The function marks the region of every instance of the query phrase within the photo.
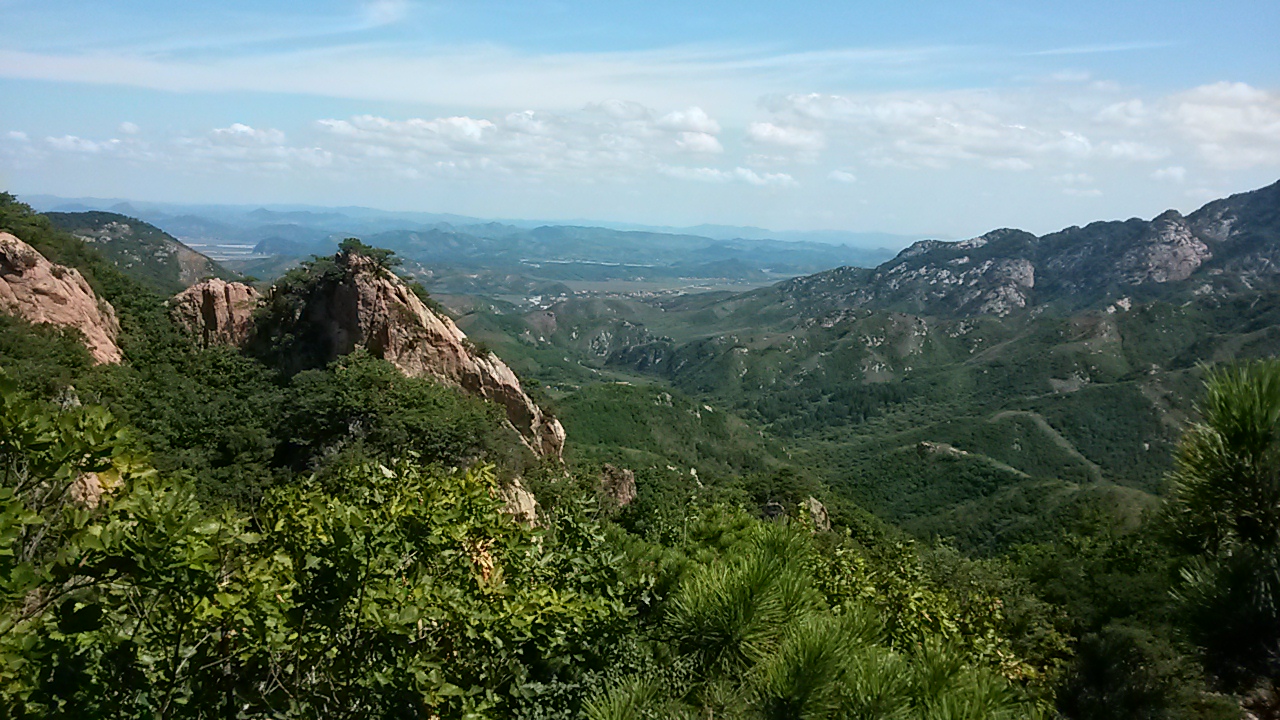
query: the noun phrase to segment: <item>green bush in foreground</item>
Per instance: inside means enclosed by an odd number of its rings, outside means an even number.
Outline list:
[[[519,526],[501,511],[494,476],[486,467],[466,472],[426,472],[409,462],[352,466],[338,482],[306,481],[268,493],[255,520],[230,514],[208,515],[183,486],[167,483],[135,458],[129,433],[98,407],[63,412],[8,391],[4,396],[0,449],[6,473],[0,505],[0,713],[7,716],[146,717],[241,717],[502,716],[528,684],[591,668],[595,645],[627,611],[605,588],[612,581],[606,566],[583,560],[579,574],[566,573],[558,544],[536,542],[538,532]],[[579,535],[574,557],[609,557],[590,532]],[[91,471],[104,491],[95,505],[80,488]]]

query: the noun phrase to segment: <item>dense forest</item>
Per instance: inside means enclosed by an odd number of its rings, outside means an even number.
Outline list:
[[[795,438],[817,430],[805,393],[752,400],[751,412],[786,420],[767,435],[743,419],[672,387],[602,383],[554,398],[569,435],[564,459],[535,457],[522,447],[495,404],[429,378],[407,376],[376,353],[359,350],[326,363],[308,357],[305,336],[275,331],[245,350],[201,344],[170,319],[165,288],[153,287],[6,194],[0,198],[0,225],[54,262],[78,269],[119,316],[124,363],[95,365],[75,332],[0,315],[0,709],[7,717],[118,717],[737,718],[1053,718],[1232,718],[1275,714],[1280,620],[1280,363],[1271,360],[1201,367],[1196,418],[1177,439],[1172,464],[1137,478],[1168,489],[1134,502],[1123,519],[1112,510],[1117,493],[1077,494],[1047,524],[1036,515],[1062,486],[999,463],[962,464],[952,445],[847,446],[825,458],[789,450]],[[1018,477],[998,519],[1042,526],[1040,532],[939,542],[922,515],[930,493],[963,493],[963,485],[1000,482],[1001,474]],[[870,509],[807,463],[889,465],[907,486]],[[289,272],[255,319],[261,328],[281,328],[291,300],[332,276],[334,259],[316,258]],[[946,391],[897,395],[888,385],[847,397],[825,387],[815,398],[838,410],[836,422],[875,422],[882,409]],[[518,475],[540,503],[536,522],[519,522],[505,509],[503,490]],[[1003,425],[954,427],[957,445],[984,433],[1042,431],[1032,407]],[[618,466],[634,469],[636,497],[623,507],[605,481]],[[1063,482],[1089,480],[1089,466],[1067,456],[1043,458],[1046,468],[1077,467]],[[1074,415],[1053,419],[1087,428],[1102,402],[1085,396]],[[353,242],[343,246],[393,268],[393,256]],[[919,411],[941,421],[949,408],[941,402]]]

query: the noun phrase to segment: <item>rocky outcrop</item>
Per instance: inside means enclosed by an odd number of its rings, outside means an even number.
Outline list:
[[[1206,243],[1194,235],[1187,221],[1179,213],[1171,210],[1152,220],[1150,230],[1137,245],[1125,253],[1119,265],[1125,282],[1136,285],[1146,282],[1164,283],[1180,281],[1188,278],[1203,264],[1213,256]]]
[[[829,531],[832,527],[829,514],[824,504],[810,495],[802,504],[803,509],[807,512],[809,520],[813,527],[814,531]]]
[[[51,263],[32,247],[13,235],[0,232],[0,310],[20,317],[32,323],[45,323],[73,328],[79,331],[95,363],[119,363],[123,354],[116,343],[120,329],[114,310],[110,304],[97,296],[84,278],[77,270]]]
[[[504,503],[504,510],[519,522],[528,525],[536,525],[538,520],[538,506],[535,496],[523,486],[519,478],[515,478],[501,486],[500,495]]]
[[[637,496],[636,482],[634,472],[625,468],[619,468],[611,464],[605,464],[602,469],[600,481],[600,489],[610,505],[615,508],[622,508],[631,504]]]
[[[173,298],[171,302],[171,314],[174,320],[202,341],[206,346],[220,344],[241,346],[247,342],[253,330],[253,313],[261,301],[261,295],[252,287],[240,282],[229,282],[219,279],[209,279],[194,285]]]
[[[494,402],[504,409],[507,419],[537,455],[560,458],[566,434],[558,420],[547,415],[525,392],[514,372],[493,353],[477,348],[449,318],[429,308],[407,284],[372,258],[363,254],[342,252],[335,259],[342,273],[308,296],[293,322],[306,325],[310,334],[326,348],[330,360],[362,347],[375,356],[387,360],[409,376],[430,376]]]

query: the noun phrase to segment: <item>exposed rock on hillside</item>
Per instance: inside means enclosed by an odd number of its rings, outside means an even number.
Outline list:
[[[807,511],[810,521],[815,531],[828,531],[832,528],[829,514],[824,504],[810,495],[802,504],[803,508]]]
[[[504,484],[500,490],[500,495],[504,502],[504,510],[519,522],[528,525],[536,525],[538,520],[538,505],[535,496],[525,488],[518,477]]]
[[[372,258],[359,253],[341,252],[335,257],[337,268],[299,296],[283,297],[278,286],[270,298],[277,325],[267,329],[267,335],[304,337],[309,351],[318,355],[315,359],[325,363],[363,346],[374,356],[385,359],[410,376],[431,376],[497,403],[530,448],[539,455],[560,457],[565,437],[561,423],[548,415],[525,393],[513,371],[493,353],[479,350],[450,319],[432,310],[403,281]]]
[[[47,323],[79,329],[95,363],[116,363],[122,361],[122,354],[116,342],[120,329],[114,310],[110,304],[97,296],[78,270],[51,263],[33,248],[11,234],[0,232],[0,310],[20,317],[32,323]]]
[[[253,312],[261,302],[261,296],[254,288],[246,284],[218,279],[211,279],[199,283],[178,294],[171,302],[171,314],[175,321],[187,328],[192,334],[200,338],[205,345],[222,344],[241,346],[247,342],[253,330]]]
[[[1212,254],[1205,243],[1194,235],[1185,218],[1175,211],[1171,210],[1154,219],[1148,232],[1136,246],[1124,254],[1120,264],[1125,282],[1136,285],[1146,282],[1164,283],[1185,280],[1206,261],[1212,258]]]
[[[69,232],[96,249],[127,274],[164,294],[175,293],[205,278],[214,277],[230,279],[235,276],[210,258],[189,247],[159,228],[138,219],[115,213],[94,211],[78,213],[48,213],[47,217],[58,227]]]
[[[602,469],[600,485],[601,490],[615,508],[624,508],[634,501],[637,495],[636,482],[634,472],[628,469],[617,467],[611,464],[605,464]]]
[[[1134,219],[1073,227],[1039,237],[1019,230],[1001,229],[963,242],[921,240],[875,269],[841,268],[788,281],[745,297],[758,299],[738,304],[776,316],[786,311],[798,317],[827,318],[851,309],[894,310],[923,315],[962,317],[981,315],[1005,316],[1020,310],[1053,309],[1069,312],[1099,308],[1131,294],[1140,301],[1159,299],[1181,301],[1208,293],[1224,295],[1239,287],[1256,288],[1255,279],[1274,281],[1280,274],[1280,182],[1258,190],[1215,201],[1186,217],[1172,209],[1149,221]]]

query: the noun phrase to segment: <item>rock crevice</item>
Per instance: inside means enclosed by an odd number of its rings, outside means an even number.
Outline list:
[[[242,346],[247,342],[253,332],[253,313],[261,301],[261,296],[255,289],[247,284],[216,279],[209,279],[194,285],[173,298],[170,311],[174,320],[185,327],[206,345],[223,344]]]

